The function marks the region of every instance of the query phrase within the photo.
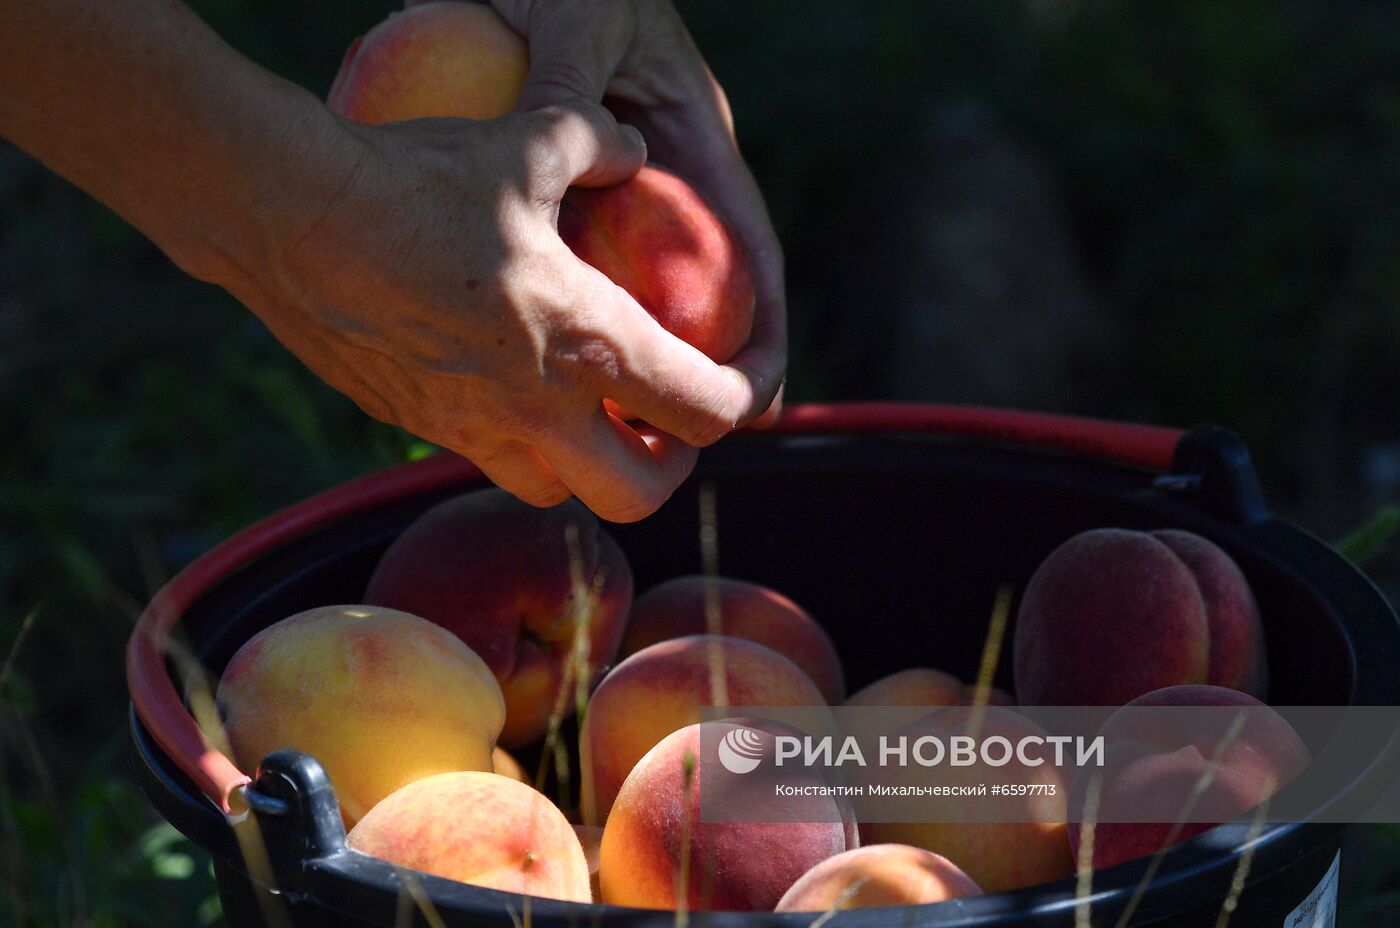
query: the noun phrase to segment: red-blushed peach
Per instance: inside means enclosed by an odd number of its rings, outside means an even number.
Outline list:
[[[513,111],[530,63],[524,39],[508,27],[488,5],[435,0],[395,12],[350,47],[326,101],[331,110],[359,123],[378,124],[427,117],[453,116],[476,119],[492,119]]]
[[[1249,584],[1237,564],[1217,545],[1196,534],[1179,530],[1158,530],[1151,535],[1172,550],[1194,575],[1205,607],[1209,632],[1209,661],[1207,682],[1213,685],[1229,687],[1263,699],[1267,691],[1267,668],[1262,627],[1258,607]]]
[[[1085,819],[1094,821],[1092,863],[1098,869],[1156,853],[1168,844],[1186,841],[1261,804],[1304,770],[1311,754],[1285,719],[1257,699],[1233,689],[1207,685],[1181,685],[1152,691],[1117,710],[1099,730],[1106,743],[1105,768],[1086,768],[1075,778],[1072,805]],[[1090,779],[1100,777],[1100,796],[1094,809],[1084,809]],[[1076,855],[1082,838],[1082,825],[1071,822],[1068,839]]]
[[[772,734],[760,727],[742,726],[761,743],[756,752],[764,758],[758,767],[739,774],[728,771],[717,757],[702,758],[702,731],[713,744],[739,726],[726,720],[686,726],[659,741],[628,775],[605,827],[600,850],[600,900],[609,904],[674,910],[683,901],[689,910],[770,910],[801,875],[822,860],[858,845],[858,838],[847,802],[818,794],[778,797],[775,787],[783,782],[798,790],[824,785],[814,768],[779,768],[773,763]]]
[[[823,912],[876,907],[930,904],[957,898],[981,895],[982,891],[975,882],[947,858],[916,847],[896,844],[876,844],[845,851],[819,863],[796,881],[783,896],[775,908],[777,912]]]
[[[1006,707],[1016,707],[1016,701],[1011,694],[995,686],[989,686],[980,700],[988,705]],[[964,688],[960,703],[972,705],[979,702],[978,686],[974,683],[969,683]]]
[[[506,713],[500,689],[484,661],[453,634],[422,618],[390,609],[357,605],[320,607],[286,618],[254,635],[232,657],[221,678],[215,698],[236,760],[246,770],[253,770],[268,753],[289,747],[316,756],[330,777],[348,827],[384,797],[416,779],[451,770],[491,770],[493,745]]]
[[[561,812],[543,794],[515,780],[489,772],[452,772],[421,779],[396,791],[370,810],[348,834],[347,845],[358,851],[410,869],[484,887],[532,896],[587,903],[592,901],[587,861],[577,836]]]
[[[748,342],[754,314],[755,292],[747,256],[727,224],[685,180],[670,172],[648,164],[628,181],[605,188],[570,187],[560,206],[558,225],[560,236],[575,254],[624,289],[667,330],[718,362],[728,361]]]
[[[947,786],[955,792],[945,800],[922,797],[906,800],[903,808],[887,806],[884,812],[898,821],[861,823],[863,844],[895,843],[913,845],[943,856],[954,862],[987,893],[1011,890],[1067,877],[1074,871],[1066,837],[1068,776],[1054,763],[1026,764],[1014,756],[1003,766],[991,766],[979,758],[966,767],[947,764],[925,767],[911,761],[903,765],[890,763],[869,773],[874,781],[888,786]],[[986,740],[997,736],[1016,746],[1027,737],[1045,738],[1048,734],[1034,722],[1010,710],[991,706],[938,708],[892,733],[891,743],[903,743],[911,753],[919,739],[927,737],[947,744],[957,735]],[[955,791],[995,785],[1029,787],[1025,795],[970,799]],[[969,803],[996,803],[985,811]]]
[[[849,707],[930,707],[957,705],[964,697],[964,686],[958,678],[944,671],[927,668],[917,667],[903,670],[878,679],[850,696],[844,704]]]
[[[559,701],[577,638],[587,643],[586,683],[615,657],[632,597],[632,573],[623,552],[584,506],[573,499],[550,509],[536,509],[495,488],[469,493],[438,504],[419,517],[389,546],[372,575],[365,595],[366,601],[412,612],[446,627],[481,655],[500,683],[506,702],[506,723],[499,740],[506,748],[520,748],[544,736],[557,705],[568,714],[573,708],[572,687]],[[571,570],[571,558],[576,560],[588,604],[581,609]]]
[[[660,641],[692,634],[716,633],[747,639],[780,651],[811,676],[829,704],[839,704],[844,697],[845,687],[841,663],[830,637],[808,612],[785,595],[759,584],[730,578],[689,575],[670,579],[639,595],[634,603],[619,654],[624,658]],[[712,592],[718,609],[718,628],[710,629],[706,609]]]
[[[1263,685],[1263,646],[1257,611],[1243,576],[1224,553],[1203,538],[1179,531],[1154,533],[1107,528],[1088,531],[1069,539],[1048,556],[1029,581],[1018,612],[1013,651],[1016,696],[1023,705],[1119,705],[1162,686],[1216,682]],[[1230,680],[1214,681],[1212,673],[1226,674]]]
[[[701,708],[714,705],[770,707],[826,706],[821,694],[804,671],[778,652],[748,640],[727,636],[693,635],[657,642],[621,662],[605,677],[590,700],[580,735],[581,796],[585,824],[604,821],[625,779],[638,761],[668,734],[700,721]],[[715,683],[722,677],[725,687],[723,698],[715,692]]]

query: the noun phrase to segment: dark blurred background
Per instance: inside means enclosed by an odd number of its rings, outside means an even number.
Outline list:
[[[739,133],[787,249],[793,341],[790,400],[896,398],[1009,405],[1177,425],[1219,422],[1247,439],[1274,508],[1327,539],[1340,538],[1400,496],[1400,4],[1379,0],[1104,3],[1087,0],[883,0],[681,0],[680,7],[732,102]],[[335,482],[428,450],[410,437],[370,421],[306,370],[225,293],[182,276],[141,234],[13,148],[0,143],[0,855],[0,924],[26,926],[202,925],[218,920],[205,861],[154,816],[124,775],[122,645],[141,606],[171,573],[234,529]],[[391,9],[369,0],[198,0],[192,4],[236,49],[323,95],[347,45]],[[1378,826],[1359,833],[1348,858],[1345,925],[1400,922],[1400,833]],[[1400,589],[1400,559],[1392,550],[1369,567],[1393,597]]]

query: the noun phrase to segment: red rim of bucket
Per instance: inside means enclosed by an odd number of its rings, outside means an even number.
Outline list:
[[[139,619],[125,652],[127,683],[137,715],[158,744],[216,805],[229,814],[231,796],[252,780],[203,734],[178,693],[165,662],[172,632],[189,606],[237,569],[323,525],[423,493],[483,481],[482,473],[466,460],[446,452],[418,462],[391,467],[322,492],[243,529],[192,562],[157,593]],[[1022,411],[962,406],[888,403],[800,404],[788,408],[770,431],[787,434],[932,433],[1053,449],[1080,456],[1157,471],[1169,471],[1182,431],[1170,428]]]

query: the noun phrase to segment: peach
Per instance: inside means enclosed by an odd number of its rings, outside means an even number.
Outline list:
[[[587,903],[592,901],[588,865],[580,842],[562,813],[542,794],[515,780],[489,772],[449,772],[418,780],[389,795],[365,815],[347,836],[347,844],[353,849],[403,867],[483,887],[537,897]]]
[[[858,845],[858,837],[847,805],[840,800],[818,795],[776,798],[775,783],[820,786],[819,775],[809,768],[783,771],[772,763],[773,750],[759,746],[767,762],[743,774],[730,773],[717,761],[701,757],[702,731],[711,742],[739,726],[723,721],[691,725],[671,733],[647,753],[627,777],[605,827],[600,850],[599,881],[603,903],[674,910],[683,901],[689,910],[771,910],[797,878],[821,861]],[[701,813],[701,795],[711,808],[733,813],[741,821],[721,821]],[[773,737],[766,729],[744,726],[762,741]]]
[[[963,767],[888,766],[871,774],[891,785],[946,785],[950,787],[988,785],[1043,785],[1053,789],[1054,795],[997,797],[996,821],[986,821],[965,797],[932,802],[927,798],[910,800],[901,821],[861,823],[861,836],[864,844],[895,843],[912,845],[949,858],[986,892],[1011,890],[1066,877],[1075,871],[1067,842],[1067,777],[1052,762],[1033,767],[1014,759],[1005,766],[993,767],[981,762]],[[1037,724],[1005,708],[961,706],[939,709],[897,730],[891,738],[906,737],[910,744],[927,735],[945,742],[953,735],[1002,736],[1014,745],[1026,736],[1047,737]]]
[[[830,637],[806,610],[781,593],[758,584],[730,578],[692,575],[670,579],[636,597],[619,653],[623,658],[657,642],[677,637],[712,632],[747,639],[780,651],[810,675],[829,704],[839,704],[846,693],[841,663]],[[718,629],[709,629],[705,605],[712,590],[718,607]]]
[[[700,721],[701,707],[719,705],[713,687],[715,666],[723,666],[727,706],[825,706],[824,700],[810,677],[780,653],[757,643],[729,636],[695,635],[672,639],[649,646],[618,664],[603,680],[590,701],[580,734],[582,800],[585,824],[604,820],[630,771],[645,754],[670,733]]]
[[[544,735],[559,698],[577,637],[587,643],[586,687],[596,672],[615,657],[632,597],[632,574],[623,552],[585,507],[573,499],[550,509],[536,509],[495,488],[469,493],[438,504],[416,520],[389,546],[370,579],[366,601],[412,612],[448,628],[481,656],[498,679],[505,696],[506,720],[499,740],[508,749],[523,747]],[[575,558],[592,605],[584,609],[576,602],[568,530],[576,530]],[[566,714],[575,707],[571,691],[561,701]]]
[[[796,881],[781,898],[775,910],[779,912],[823,912],[875,907],[917,905],[941,902],[950,899],[981,895],[982,891],[972,879],[946,858],[920,848],[895,844],[866,845],[840,853],[819,863]]]
[[[1157,852],[1171,839],[1180,843],[1259,805],[1299,774],[1310,761],[1310,753],[1287,721],[1254,697],[1229,688],[1205,685],[1186,685],[1161,688],[1132,701],[1113,714],[1099,730],[1108,747],[1098,804],[1094,810],[1093,866],[1100,869]],[[1071,801],[1082,811],[1091,770],[1084,770],[1077,777]],[[1082,827],[1072,823],[1069,830],[1071,847],[1077,855]],[[1245,711],[1239,721],[1232,709]]]
[[[878,679],[850,696],[844,704],[849,707],[932,707],[957,705],[964,697],[965,689],[959,678],[943,671],[926,668],[909,668]]]
[[[753,319],[756,293],[747,258],[734,233],[691,186],[672,172],[648,165],[626,182],[603,188],[570,187],[560,206],[558,225],[560,236],[575,254],[625,290],[666,329],[717,362],[729,361],[748,341]]]
[[[1153,537],[1167,546],[1192,572],[1201,594],[1206,613],[1209,638],[1207,682],[1213,685],[1234,688],[1262,699],[1267,691],[1267,670],[1259,610],[1249,585],[1238,565],[1219,547],[1201,536],[1181,530],[1160,530],[1152,533]]]
[[[316,756],[331,779],[348,827],[383,798],[408,783],[446,770],[492,770],[492,748],[506,715],[501,691],[485,662],[455,636],[422,618],[394,610],[364,606],[329,606],[298,613],[267,628],[250,638],[229,661],[218,686],[216,699],[237,764],[252,771],[269,752],[290,747]]]
[[[1257,609],[1243,575],[1225,553],[1204,538],[1182,531],[1142,532],[1108,528],[1087,531],[1066,541],[1041,564],[1028,583],[1018,614],[1013,651],[1015,686],[1018,699],[1025,705],[1120,705],[1162,686],[1207,683],[1247,687],[1263,687],[1264,650]]]
[[[987,705],[1006,707],[1016,707],[1016,701],[1011,694],[995,686],[988,686],[983,700]],[[960,703],[969,704],[976,704],[979,700],[978,685],[971,683],[964,687]]]
[[[330,110],[360,123],[376,124],[428,117],[452,116],[476,119],[491,119],[513,111],[528,70],[528,55],[525,40],[509,28],[488,5],[435,0],[394,13],[350,46],[327,99]]]

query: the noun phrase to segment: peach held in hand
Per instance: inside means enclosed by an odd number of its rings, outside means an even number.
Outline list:
[[[436,775],[405,786],[376,805],[350,832],[346,841],[351,848],[403,867],[493,889],[539,897],[587,903],[592,901],[588,866],[578,838],[562,813],[540,792],[507,777],[485,772],[456,772]]]
[[[1172,530],[1151,533],[1100,528],[1077,535],[1060,546],[1040,565],[1026,588],[1015,629],[1014,664],[1016,697],[1024,705],[1120,705],[1162,686],[1207,683],[1263,694],[1265,667],[1263,638],[1255,600],[1238,566],[1214,544],[1192,533]]]
[[[603,188],[571,187],[559,207],[559,234],[575,254],[625,290],[667,330],[718,362],[728,361],[747,343],[753,321],[755,290],[747,258],[731,230],[692,187],[674,173],[648,165],[626,182]]]
[[[310,754],[321,763],[330,777],[348,827],[386,795],[417,779],[450,770],[492,770],[492,749],[505,715],[501,690],[483,660],[451,633],[419,617],[395,610],[366,606],[331,606],[306,611],[278,622],[249,639],[232,658],[221,677],[216,698],[236,761],[249,772],[270,752],[289,747]]]
[[[389,546],[369,582],[366,601],[416,613],[447,628],[480,654],[500,682],[506,701],[506,723],[499,740],[507,748],[519,748],[543,737],[558,700],[578,630],[587,643],[586,683],[615,656],[632,597],[632,574],[622,551],[585,507],[573,499],[550,509],[535,509],[498,489],[468,493],[437,505],[418,518]],[[567,533],[571,525],[576,533],[575,555],[591,605],[581,610],[576,600]],[[570,691],[561,704],[570,713],[575,705]]]
[[[326,102],[331,110],[360,123],[377,124],[421,118],[451,116],[478,119],[498,118],[514,109],[529,67],[525,40],[509,28],[488,5],[437,0],[396,12],[349,47]]]

